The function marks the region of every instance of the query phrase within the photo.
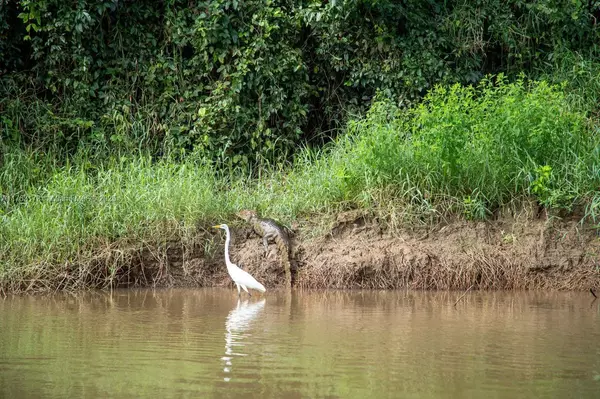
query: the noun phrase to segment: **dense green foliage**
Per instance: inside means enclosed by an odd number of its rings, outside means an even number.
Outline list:
[[[367,208],[391,223],[423,223],[458,213],[472,219],[485,218],[502,207],[528,197],[549,209],[571,210],[582,206],[586,217],[596,221],[600,215],[600,140],[597,123],[600,88],[598,55],[600,2],[540,0],[441,1],[343,0],[334,1],[210,0],[205,1],[155,0],[19,0],[0,5],[0,284],[50,280],[71,273],[75,265],[110,265],[104,249],[125,246],[140,248],[195,235],[199,225],[225,220],[242,207],[254,208],[288,222],[299,216],[318,213],[323,221],[335,211],[351,207]]]
[[[501,207],[520,199],[533,198],[549,209],[584,206],[588,218],[597,219],[600,209],[600,134],[584,113],[574,109],[561,88],[542,82],[526,84],[522,81],[507,84],[501,76],[495,81],[485,80],[477,87],[435,87],[418,106],[405,110],[385,98],[375,101],[367,116],[350,122],[347,133],[319,153],[309,149],[301,150],[291,168],[262,169],[259,179],[250,178],[239,170],[218,170],[198,155],[176,162],[167,158],[155,162],[150,158],[124,158],[93,166],[85,157],[63,166],[52,166],[53,172],[42,186],[27,186],[27,196],[5,199],[0,216],[0,281],[43,280],[64,272],[74,265],[88,264],[100,258],[103,250],[114,245],[142,247],[175,239],[184,241],[197,233],[197,227],[225,220],[235,224],[234,212],[242,208],[254,208],[287,222],[299,216],[320,214],[320,220],[327,221],[327,215],[346,208],[364,208],[392,222],[413,223],[429,222],[452,214],[462,214],[468,218],[484,218]],[[0,176],[4,185],[13,182],[24,183],[14,176],[28,175],[31,167],[48,168],[53,156],[29,155],[19,150],[6,155],[7,162]]]
[[[419,205],[425,210],[439,210],[440,205],[464,212],[467,217],[483,219],[492,211],[516,198],[531,194],[542,206],[572,210],[574,206],[590,203],[596,204],[588,210],[597,215],[600,198],[597,189],[600,184],[600,137],[583,113],[573,110],[563,91],[544,82],[527,85],[521,80],[508,85],[500,76],[497,81],[483,80],[477,88],[455,85],[451,87],[435,87],[419,106],[404,111],[387,101],[376,102],[366,118],[351,124],[352,134],[348,142],[348,162],[344,163],[346,187],[356,196],[363,192],[393,185],[398,190],[394,196]]]
[[[57,0],[19,0],[0,4],[0,118],[2,146],[27,146],[54,151],[62,159],[83,146],[93,151],[124,155],[145,151],[154,155],[196,152],[211,159],[244,164],[257,160],[289,158],[302,141],[321,141],[344,122],[346,113],[366,111],[377,89],[405,104],[413,103],[437,83],[474,83],[487,74],[503,72],[512,77],[523,70],[534,78],[575,50],[587,56],[595,53],[599,37],[596,20],[600,15],[599,1],[514,0],[466,1],[439,1],[345,0],[331,1],[217,0],[195,1],[171,0],[84,0],[66,2]]]

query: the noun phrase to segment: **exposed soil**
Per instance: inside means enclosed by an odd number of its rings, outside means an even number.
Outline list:
[[[586,290],[600,288],[600,228],[579,223],[580,216],[553,218],[535,210],[521,213],[519,217],[501,216],[486,222],[453,221],[419,230],[414,229],[392,233],[378,219],[356,211],[340,214],[327,231],[319,236],[309,234],[314,227],[308,221],[297,229],[293,241],[292,278],[294,287],[313,288],[421,289],[425,290],[516,289]],[[142,286],[171,287],[234,286],[227,273],[223,257],[224,235],[222,231],[200,226],[196,235],[186,241],[176,240],[159,245],[117,242],[102,244],[93,259],[66,265],[41,265],[26,276],[5,279],[0,285],[0,296],[9,292],[32,292],[97,288]],[[230,250],[232,261],[251,273],[269,289],[285,288],[285,275],[276,246],[271,243],[266,257],[261,238],[251,235],[250,225],[230,225],[233,236]]]
[[[419,231],[407,231],[394,234],[388,233],[376,219],[364,216],[359,212],[350,212],[340,215],[328,233],[310,240],[304,228],[297,232],[293,242],[295,270],[293,286],[306,288],[439,289],[537,289],[586,290],[600,286],[600,241],[597,229],[578,223],[579,218],[549,220],[545,217],[502,218],[487,222],[456,221]],[[192,243],[170,243],[165,249],[139,252],[131,264],[121,269],[119,285],[194,286],[232,286],[223,261],[224,235],[219,231],[199,233]],[[250,227],[234,228],[231,251],[232,261],[251,273],[269,289],[284,286],[284,273],[275,244],[269,246],[269,254],[265,257],[261,239],[255,236],[248,238]]]

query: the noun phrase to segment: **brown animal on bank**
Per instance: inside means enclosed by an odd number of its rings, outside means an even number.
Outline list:
[[[291,231],[274,220],[267,218],[259,218],[255,211],[247,210],[243,210],[237,213],[237,216],[251,224],[253,229],[262,239],[266,257],[267,254],[269,241],[274,241],[278,247],[282,260],[283,267],[285,272],[286,285],[290,288],[292,283],[291,274],[291,244],[290,235]]]

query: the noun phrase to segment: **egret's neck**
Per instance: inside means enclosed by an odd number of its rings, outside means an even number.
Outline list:
[[[226,233],[225,252],[225,256],[226,264],[228,268],[230,267],[231,263],[229,255],[230,236],[230,232],[229,229],[226,229]]]

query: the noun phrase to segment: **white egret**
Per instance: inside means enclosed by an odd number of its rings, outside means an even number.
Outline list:
[[[226,234],[225,251],[225,260],[228,273],[236,285],[238,292],[238,296],[241,296],[240,286],[250,296],[252,296],[248,290],[249,289],[254,289],[264,293],[266,291],[265,287],[247,272],[243,270],[231,262],[229,256],[230,232],[228,226],[225,224],[213,226],[213,228],[219,228],[225,230]]]

